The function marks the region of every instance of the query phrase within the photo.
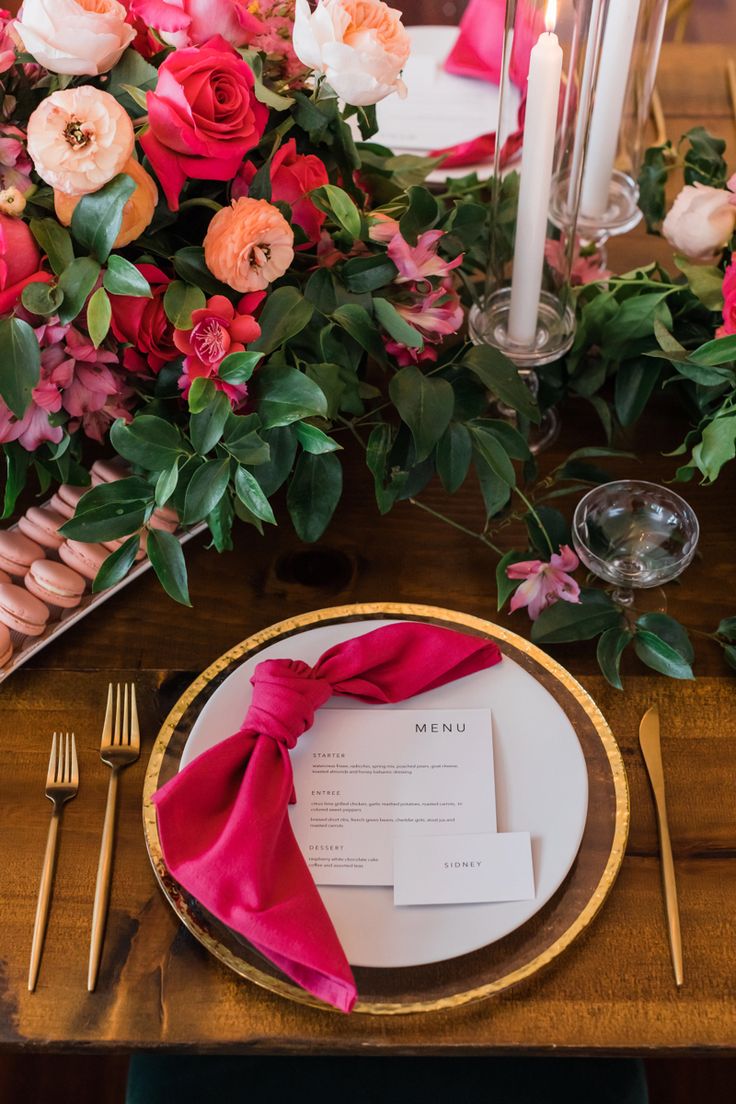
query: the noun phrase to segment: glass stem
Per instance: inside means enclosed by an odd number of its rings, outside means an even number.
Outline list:
[[[633,588],[624,587],[622,588],[616,588],[612,593],[612,597],[615,602],[620,605],[627,608],[634,606],[635,594]]]

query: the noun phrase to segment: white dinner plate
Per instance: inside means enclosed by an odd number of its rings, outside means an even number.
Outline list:
[[[535,677],[505,655],[499,665],[388,708],[488,708],[492,711],[498,830],[531,833],[536,891],[534,901],[394,908],[391,888],[323,886],[319,890],[351,965],[374,967],[406,967],[442,961],[476,950],[509,934],[530,919],[561,886],[577,855],[586,821],[588,802],[588,779],[584,757],[573,726],[560,705]],[[312,665],[331,646],[389,623],[385,619],[329,624],[303,630],[267,646],[232,672],[204,705],[193,726],[179,768],[236,731],[247,710],[252,694],[250,679],[256,664],[267,658],[301,659]],[[323,708],[369,708],[379,722],[381,706],[369,706],[342,696],[332,698]],[[303,736],[292,755],[304,755],[319,742],[319,712],[313,728]]]

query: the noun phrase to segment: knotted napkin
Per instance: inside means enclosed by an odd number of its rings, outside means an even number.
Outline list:
[[[414,621],[385,626],[329,648],[312,667],[300,660],[275,659],[259,662],[252,677],[253,697],[240,730],[198,757],[154,795],[163,854],[168,870],[207,910],[237,932],[302,987],[343,1012],[350,1012],[358,996],[351,969],[292,831],[287,806],[295,798],[289,752],[314,721],[315,711],[335,693],[370,703],[394,703],[495,665],[502,658],[494,642]]]

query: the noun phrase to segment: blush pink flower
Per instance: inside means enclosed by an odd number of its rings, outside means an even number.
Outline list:
[[[378,211],[372,211],[371,216],[373,222],[369,229],[369,236],[372,241],[385,244],[389,244],[399,232],[399,222],[390,216]]]
[[[97,191],[121,171],[133,153],[134,133],[131,119],[113,96],[90,85],[54,92],[43,101],[30,116],[28,127],[28,151],[39,176],[52,187],[68,194],[82,195]]]
[[[396,283],[427,281],[431,277],[444,278],[448,276],[450,271],[462,263],[462,255],[458,255],[454,260],[447,262],[438,255],[437,247],[444,234],[443,230],[431,230],[419,235],[415,246],[411,246],[399,232],[391,240],[388,246],[388,255],[398,269],[398,275],[395,279]]]
[[[563,600],[575,604],[580,603],[580,589],[578,584],[569,573],[575,571],[579,565],[578,558],[568,545],[562,545],[559,553],[551,555],[549,563],[539,560],[524,561],[509,565],[506,569],[507,577],[512,580],[523,580],[512,596],[510,607],[511,613],[526,606],[531,620],[535,621],[546,608],[559,600]]]
[[[126,22],[127,8],[117,0],[24,0],[14,28],[28,53],[42,66],[53,73],[76,76],[85,75],[95,76],[106,73],[116,64],[134,37],[134,29]]]
[[[677,196],[662,225],[662,233],[673,248],[695,263],[712,263],[717,260],[736,229],[736,173],[727,183],[726,189],[712,187],[698,183],[685,186]]]
[[[716,332],[716,337],[722,337],[736,333],[736,259],[732,259],[730,264],[727,268],[724,276],[723,287],[724,304],[723,309],[723,324]]]
[[[212,296],[204,307],[192,313],[192,328],[188,330],[174,330],[174,341],[178,350],[184,354],[183,373],[178,383],[186,398],[194,378],[200,377],[211,378],[217,388],[225,392],[234,406],[241,404],[247,396],[246,384],[232,385],[217,378],[217,371],[224,358],[231,354],[244,351],[246,345],[260,337],[261,330],[252,312],[256,310],[265,296],[264,291],[243,297],[237,310],[225,296]]]

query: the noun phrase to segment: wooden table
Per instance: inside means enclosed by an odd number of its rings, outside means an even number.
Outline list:
[[[237,531],[237,551],[219,558],[200,542],[189,550],[194,610],[173,605],[150,577],[137,582],[5,683],[0,694],[0,1044],[8,1048],[121,1049],[148,1047],[305,1052],[481,1053],[567,1051],[646,1053],[736,1051],[736,956],[732,928],[736,910],[736,685],[715,645],[699,644],[695,683],[674,683],[627,663],[625,694],[614,691],[600,678],[589,646],[562,646],[555,650],[602,707],[623,749],[631,791],[632,822],[628,852],[618,881],[602,913],[579,941],[545,972],[499,997],[449,1013],[387,1018],[343,1017],[299,1007],[242,982],[214,960],[180,927],[154,881],[141,831],[141,790],[148,752],[164,716],[191,678],[234,643],[276,620],[305,610],[354,601],[393,600],[442,604],[494,619],[493,561],[481,545],[403,503],[381,520],[374,507],[370,481],[357,456],[348,460],[348,491],[327,536],[317,547],[301,547],[286,523],[261,539],[249,528]],[[87,945],[98,848],[108,777],[97,753],[105,689],[109,678],[135,679],[140,690],[144,746],[140,762],[123,776],[114,886],[100,983],[95,994],[85,992]],[[733,579],[733,468],[712,489],[686,488],[702,522],[702,558],[671,593],[671,612],[693,628],[711,632],[722,616],[736,613]],[[75,728],[80,750],[81,790],[65,814],[54,900],[38,991],[26,993],[28,952],[49,810],[42,792],[51,730]],[[726,49],[715,45],[666,48],[659,83],[671,136],[704,121],[736,147],[725,82]],[[636,741],[638,718],[653,701],[660,707],[682,922],[686,981],[680,992],[674,987],[667,945],[652,805]],[[662,481],[671,476],[674,463],[659,454],[682,437],[681,416],[666,407],[644,419],[629,442],[643,460],[615,470]],[[666,261],[666,247],[639,230],[610,248],[613,266],[622,270],[655,255]],[[584,409],[566,408],[564,436],[545,462],[555,463],[579,443],[599,440],[599,431]],[[436,490],[426,501],[472,527],[479,521],[479,500],[471,487],[449,500]],[[503,623],[525,632],[529,626],[519,614]]]

